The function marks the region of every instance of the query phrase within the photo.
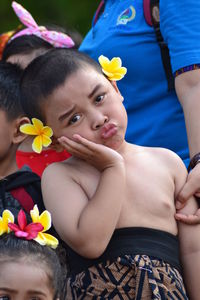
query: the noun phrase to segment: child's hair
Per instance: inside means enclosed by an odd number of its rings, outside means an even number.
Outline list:
[[[53,91],[64,83],[67,78],[81,68],[85,68],[90,67],[96,70],[97,72],[102,74],[101,68],[99,64],[87,55],[78,51],[74,49],[54,49],[41,56],[36,58],[26,69],[23,74],[20,86],[21,88],[21,92],[22,106],[24,110],[29,118],[35,117],[45,122],[44,114],[42,112],[42,106],[48,96],[51,95]]]
[[[52,45],[46,41],[34,35],[23,35],[25,36],[21,36],[7,43],[5,48],[3,51],[2,56],[2,60],[6,61],[8,58],[14,55],[23,54],[29,54],[33,51],[37,50],[38,54],[39,55],[43,53],[45,49],[47,52],[48,50],[53,48],[53,45]]]
[[[54,46],[48,42],[37,36],[33,34],[31,35],[26,35],[20,36],[12,40],[8,41],[8,42],[5,47],[2,54],[2,60],[6,61],[7,60],[12,56],[22,54],[22,55],[26,55],[32,53],[33,51],[37,51],[37,56],[46,52],[49,50],[54,48]],[[81,42],[82,38],[80,34],[77,31],[73,30],[69,30],[69,34],[72,38],[74,40],[75,44],[73,48],[77,49]],[[62,27],[55,25],[51,25],[47,26],[44,26],[49,30],[53,30],[57,32],[68,33]]]
[[[0,237],[0,263],[11,262],[17,262],[24,261],[22,262],[32,263],[37,266],[37,265],[45,271],[48,277],[49,285],[52,289],[54,293],[54,299],[63,299],[64,287],[64,280],[62,272],[60,263],[57,255],[54,250],[47,246],[42,246],[33,240],[26,240],[18,238],[11,233],[5,234]]]
[[[20,97],[20,93],[19,86],[20,78],[22,74],[22,71],[20,67],[6,62],[0,61],[0,109],[4,111],[5,111],[6,115],[9,120],[12,120],[24,114],[23,111],[21,104]]]

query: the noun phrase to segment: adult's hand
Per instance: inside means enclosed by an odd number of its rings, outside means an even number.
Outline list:
[[[193,71],[186,72],[180,75],[175,78],[175,87],[178,98],[182,106],[184,113],[188,139],[189,148],[190,152],[190,157],[192,157],[197,153],[199,153],[200,147],[200,120],[199,116],[200,108],[200,69],[192,70]],[[176,205],[176,209],[181,209],[185,205],[187,201],[191,196],[200,197],[200,164],[197,164],[194,169],[190,172],[188,176],[187,181],[180,192],[177,198]],[[194,216],[183,216],[178,213],[177,218],[179,220],[189,224],[200,224],[200,214],[198,209]]]
[[[192,171],[188,174],[187,181],[178,195],[176,201],[176,206],[177,210],[179,210],[184,207],[186,203],[190,198],[190,197],[194,196],[199,199],[200,195],[200,164],[197,164]],[[177,212],[175,216],[177,220],[181,221],[187,224],[200,224],[200,209],[198,209],[194,215],[187,215]]]

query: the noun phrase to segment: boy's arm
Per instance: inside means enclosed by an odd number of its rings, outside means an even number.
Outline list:
[[[95,192],[91,199],[89,199],[81,186],[73,176],[72,166],[67,168],[65,164],[55,164],[48,167],[44,173],[42,180],[42,189],[45,205],[52,215],[53,223],[57,231],[63,240],[77,252],[83,256],[90,258],[95,258],[101,255],[105,249],[112,235],[118,221],[125,192],[125,171],[123,159],[117,152],[105,146],[92,143],[84,139],[80,141],[77,146],[75,142],[70,141],[66,139],[67,143],[72,147],[71,152],[78,150],[77,156],[88,157],[88,160],[92,158],[92,163],[100,170],[101,174],[99,183]]]
[[[180,249],[180,256],[182,265],[184,281],[186,286],[189,297],[189,299],[194,300],[199,300],[200,290],[200,224],[190,225],[186,224],[183,222],[178,222],[178,230]],[[182,161],[178,157],[175,167],[174,165],[175,175],[175,197],[179,192],[185,183],[187,176],[187,171]],[[186,205],[180,210],[175,214],[177,220],[181,219],[179,214],[192,217],[195,214],[198,207],[195,198],[191,197],[186,203]]]

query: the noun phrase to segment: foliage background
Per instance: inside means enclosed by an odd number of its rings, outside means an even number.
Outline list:
[[[74,29],[80,33],[84,37],[91,25],[93,15],[100,1],[101,0],[17,0],[17,2],[23,5],[32,15],[38,25],[45,25],[52,24],[56,25],[61,26],[68,29]],[[5,32],[17,27],[20,23],[13,10],[11,6],[12,0],[0,0],[0,32]]]

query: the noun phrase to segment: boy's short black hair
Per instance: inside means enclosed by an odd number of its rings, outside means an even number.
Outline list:
[[[29,118],[38,118],[44,122],[45,122],[44,114],[42,109],[42,105],[45,101],[47,97],[51,95],[55,90],[65,82],[67,78],[81,68],[85,68],[90,67],[94,68],[97,72],[102,74],[101,66],[87,55],[77,50],[73,49],[53,49],[42,55],[34,60],[26,69],[23,74],[20,86],[21,90],[22,107]]]
[[[22,69],[17,65],[1,61],[0,62],[0,109],[4,111],[5,111],[6,114],[8,119],[11,120],[15,119],[20,116],[24,114],[21,104],[20,97],[20,91],[19,86],[20,80],[22,73]]]

